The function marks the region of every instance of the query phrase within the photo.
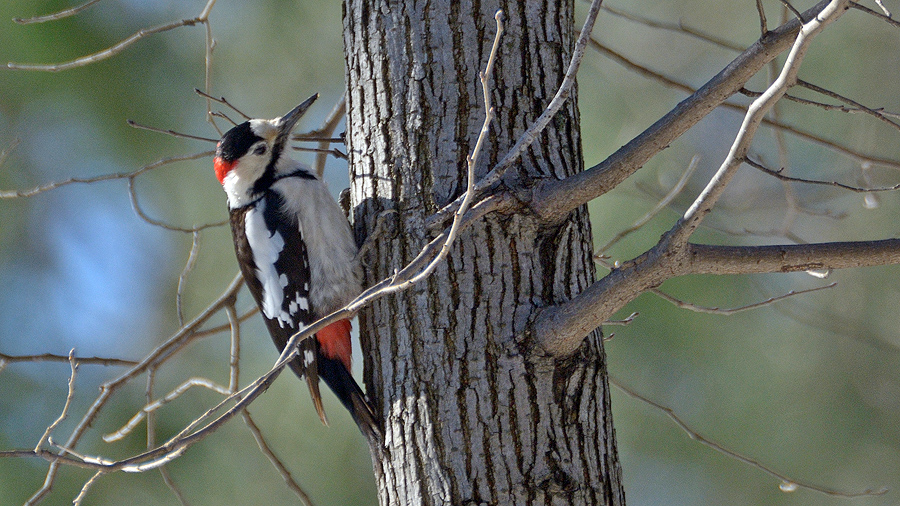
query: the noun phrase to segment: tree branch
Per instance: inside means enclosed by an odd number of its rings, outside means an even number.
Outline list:
[[[547,222],[557,222],[577,207],[613,189],[726,100],[740,90],[748,80],[774,58],[791,47],[801,27],[799,20],[794,19],[769,32],[736,58],[703,86],[643,132],[599,164],[582,172],[561,180],[549,180],[538,184],[533,191],[530,205],[533,211]],[[813,18],[824,9],[829,2],[824,0],[802,14],[805,19]]]
[[[536,342],[546,351],[555,356],[565,356],[575,351],[580,345],[583,337],[644,291],[657,287],[670,277],[701,272],[692,270],[692,258],[687,240],[718,200],[736,170],[741,164],[755,132],[769,108],[795,83],[799,66],[812,39],[828,24],[839,18],[848,8],[849,0],[833,0],[820,11],[804,19],[809,19],[800,30],[780,76],[750,107],[728,155],[717,172],[681,219],[665,234],[657,245],[637,258],[614,270],[567,303],[544,309],[537,317],[533,326]],[[784,255],[781,262],[776,265],[745,257],[735,268],[741,272],[717,272],[713,273],[782,272],[825,268],[825,262],[820,258],[803,260]],[[836,268],[867,265],[863,257],[846,264],[830,266]],[[900,261],[900,255],[893,253],[878,258],[893,262]],[[577,178],[580,174],[554,184],[559,184]],[[765,270],[752,270],[758,265]],[[867,250],[859,255],[870,255]],[[868,243],[848,243],[856,245]]]

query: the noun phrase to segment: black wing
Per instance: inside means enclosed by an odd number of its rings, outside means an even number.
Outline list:
[[[231,211],[231,224],[237,259],[247,286],[259,307],[273,341],[280,353],[295,333],[302,330],[313,321],[309,304],[309,288],[310,272],[307,252],[298,223],[294,217],[280,215],[281,198],[275,191],[268,191],[254,204]],[[316,409],[323,423],[327,423],[321,401],[316,358],[318,345],[312,337],[300,343],[300,354],[289,365],[298,377],[305,378]],[[265,239],[272,242],[260,248],[267,251],[255,253],[247,234],[247,221],[252,219],[254,227],[264,224],[266,237],[262,237],[257,229],[255,243]],[[278,253],[273,264],[261,266],[256,264],[259,257],[269,258],[272,253]]]

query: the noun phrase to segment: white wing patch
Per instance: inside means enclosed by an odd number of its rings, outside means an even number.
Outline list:
[[[262,286],[262,311],[267,318],[277,320],[281,327],[292,326],[296,323],[294,316],[299,309],[308,310],[309,306],[307,298],[296,292],[285,310],[285,289],[288,284],[288,277],[284,274],[279,275],[275,266],[284,248],[285,242],[280,233],[276,231],[272,232],[266,225],[263,216],[264,206],[260,205],[245,214],[245,231],[248,242],[253,253],[253,259],[256,266],[256,274]]]

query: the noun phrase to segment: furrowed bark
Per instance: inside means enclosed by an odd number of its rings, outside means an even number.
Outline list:
[[[569,300],[595,279],[587,208],[580,207],[550,228],[542,228],[533,215],[493,213],[462,232],[449,257],[430,278],[405,292],[381,299],[360,313],[367,389],[385,425],[385,451],[373,458],[381,504],[625,504],[610,412],[605,360],[600,332],[595,330],[574,355],[562,361],[535,354],[525,330],[535,309]],[[344,31],[348,73],[348,149],[352,173],[351,194],[358,237],[367,236],[384,210],[395,210],[390,234],[383,234],[365,260],[368,283],[390,275],[414,257],[429,238],[425,225],[427,217],[457,197],[465,189],[466,155],[471,151],[484,117],[478,74],[486,64],[495,28],[494,13],[504,9],[506,30],[494,72],[492,96],[497,115],[476,173],[481,176],[500,159],[553,96],[567,66],[574,40],[573,2],[448,2],[351,0],[345,3]],[[583,170],[575,93],[559,115],[503,181],[511,186],[567,177]]]

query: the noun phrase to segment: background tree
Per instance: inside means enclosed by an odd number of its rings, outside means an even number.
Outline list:
[[[487,238],[497,235],[546,255],[574,236],[590,236],[568,211],[615,187],[615,191],[591,204],[598,250],[627,263],[567,305],[592,278],[561,276],[524,303],[543,310],[508,318],[504,301],[472,296],[487,306],[473,321],[488,321],[485,354],[513,372],[551,363],[572,386],[582,371],[602,364],[570,358],[585,333],[606,319],[642,313],[607,344],[610,368],[639,402],[612,392],[629,503],[845,503],[833,494],[895,483],[896,419],[891,268],[833,272],[840,288],[779,301],[762,309],[730,316],[685,316],[649,296],[623,304],[675,274],[747,272],[745,260],[773,251],[687,247],[676,223],[725,159],[753,93],[704,115],[739,90],[763,91],[784,62],[765,63],[790,49],[800,22],[775,29],[792,14],[766,2],[766,22],[752,2],[737,2],[714,14],[702,5],[660,6],[639,16],[604,11],[579,74],[581,125],[587,163],[608,159],[582,177],[562,180],[579,166],[577,149],[552,151],[544,146],[577,146],[579,131],[571,100],[495,194],[515,196],[510,206],[472,222],[434,278],[405,294],[382,299],[362,318],[369,335],[398,329],[372,346],[366,371],[371,387],[389,386],[379,399],[397,448],[446,450],[408,469],[411,474],[451,452],[437,444],[458,426],[482,428],[485,420],[413,424],[446,403],[447,390],[426,387],[393,371],[441,374],[446,343],[457,345],[445,306],[420,310],[444,288],[508,286],[504,278],[483,277],[505,253]],[[230,340],[176,330],[211,306],[208,328],[245,318],[250,301],[230,289],[212,305],[232,277],[220,268],[232,262],[226,229],[197,225],[219,221],[225,211],[207,160],[140,166],[162,156],[197,151],[197,143],[122,128],[124,116],[182,131],[210,131],[199,122],[206,104],[188,91],[200,84],[259,116],[274,116],[297,100],[297,88],[341,90],[340,59],[338,13],[261,3],[248,15],[210,2],[195,21],[173,23],[182,32],[144,37],[115,58],[61,74],[5,73],[2,84],[24,100],[2,104],[12,138],[19,137],[0,174],[2,188],[23,188],[67,178],[126,172],[123,183],[69,185],[25,199],[16,192],[3,193],[3,285],[22,288],[4,294],[2,407],[5,447],[30,447],[59,413],[66,366],[37,364],[29,355],[50,351],[63,356],[75,344],[78,356],[144,356],[170,334],[178,351],[121,385],[77,450],[110,458],[124,458],[171,436],[222,397],[194,388],[147,418],[147,442],[134,432],[115,446],[99,441],[100,434],[114,432],[149,399],[159,398],[193,375],[207,377],[229,391],[267,369],[271,356],[256,318],[243,325],[242,369],[226,368]],[[802,79],[840,92],[824,96],[810,85],[790,93],[825,105],[782,101],[764,120],[748,157],[782,178],[743,167],[692,242],[726,245],[890,238],[891,193],[853,192],[829,182],[864,188],[895,185],[897,161],[895,117],[878,109],[895,107],[896,27],[872,12],[856,7],[816,38],[802,64]],[[462,191],[461,156],[470,150],[483,115],[475,75],[487,60],[494,5],[478,13],[426,11],[434,27],[456,27],[465,54],[434,60],[442,47],[381,47],[400,61],[350,55],[349,146],[355,176],[352,186],[360,234],[375,230],[376,217],[385,216],[388,232],[368,258],[372,279],[402,265],[427,238],[416,225]],[[102,476],[87,491],[92,503],[158,495],[193,504],[257,500],[261,495],[288,502],[298,480],[320,504],[371,501],[372,491],[352,499],[353,486],[327,491],[335,476],[371,476],[353,428],[298,427],[296,420],[315,422],[294,381],[280,380],[252,406],[258,423],[228,424],[156,473]],[[519,42],[531,13],[512,9],[492,91],[498,114],[479,174],[493,166],[550,98],[568,61],[573,28],[548,14],[543,35],[562,34],[553,48]],[[100,5],[59,23],[0,31],[16,60],[76,57],[164,19],[193,19],[199,6]],[[827,286],[808,274],[672,279],[661,288],[686,300],[741,307],[796,288]],[[852,250],[777,250],[760,269],[802,268],[820,276],[827,267],[893,262],[894,244],[881,241]],[[366,11],[350,2],[345,40],[377,43],[378,27],[415,27],[417,17],[391,4]],[[93,386],[121,375],[122,361],[101,367],[82,360],[67,418],[54,428],[55,443],[71,432],[92,401]],[[0,502],[21,502],[43,482],[46,462],[2,459],[0,475],[32,488],[0,487]],[[455,497],[492,501],[498,480],[475,477],[474,495],[434,474],[415,483],[448,488]],[[61,465],[51,498],[72,498],[93,472]],[[374,70],[408,95],[352,86],[354,70]],[[604,248],[616,234],[659,202],[671,204],[638,232]],[[279,457],[281,475],[263,466],[250,435],[263,436]],[[536,484],[555,495],[578,494],[563,470]],[[424,328],[391,327],[406,304]],[[207,28],[194,50],[183,45],[187,23]],[[724,67],[726,79],[671,108]],[[473,392],[497,384],[478,377],[463,359]],[[371,128],[378,117],[387,120],[384,152]],[[776,473],[776,478],[727,456],[731,450]],[[215,50],[204,76],[197,71],[201,46]],[[383,492],[409,493],[384,474],[377,481]],[[656,407],[718,453],[692,443]],[[440,129],[430,117],[455,117],[464,128]],[[511,353],[499,346],[515,333],[528,337]],[[366,180],[358,165],[368,163],[388,177]],[[300,84],[296,79],[325,75],[330,60],[334,80]],[[294,62],[304,73],[276,79],[286,61]],[[542,405],[551,411],[578,397],[556,396]],[[356,443],[356,468],[336,449]],[[578,4],[559,19],[584,19],[586,4]],[[606,157],[661,117],[661,122],[611,157]],[[479,399],[458,398],[459,413],[481,404]],[[603,394],[602,370],[598,368],[589,390]],[[131,154],[102,154],[131,140]],[[797,482],[818,488],[785,495],[775,485],[788,492]],[[546,368],[516,377],[541,382]],[[669,192],[688,166],[682,193]],[[581,350],[599,354],[598,334]],[[864,46],[872,58],[844,57]],[[891,503],[890,495],[865,499],[873,504]],[[789,182],[785,174],[827,184]],[[304,18],[317,21],[302,31],[295,24]],[[261,470],[251,484],[245,478],[250,467]],[[818,254],[805,264],[790,255]],[[90,47],[60,43],[65,35]],[[432,139],[430,131],[447,131],[448,138]],[[440,74],[439,62],[459,63]],[[404,184],[423,174],[425,185]],[[42,318],[21,317],[43,308]],[[533,68],[547,68],[535,82]]]

